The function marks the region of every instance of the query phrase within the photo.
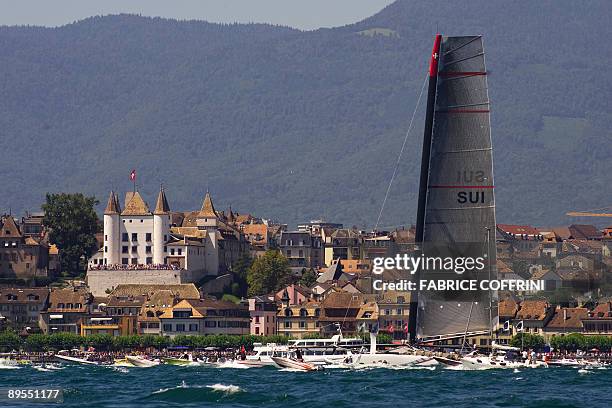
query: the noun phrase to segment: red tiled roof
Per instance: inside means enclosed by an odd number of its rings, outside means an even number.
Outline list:
[[[526,300],[521,302],[519,310],[516,317],[519,319],[538,320],[544,320],[546,316],[549,306],[548,302],[543,300]]]
[[[552,318],[546,326],[548,328],[578,329],[582,328],[582,324],[581,320],[587,317],[588,310],[585,308],[557,308]]]

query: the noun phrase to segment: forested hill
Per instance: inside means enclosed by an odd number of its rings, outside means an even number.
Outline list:
[[[567,0],[513,1],[469,0],[458,6],[456,1],[408,0],[394,3],[368,19],[349,26],[305,32],[284,27],[256,24],[225,25],[124,15],[91,18],[58,28],[0,27],[0,139],[2,143],[0,211],[36,209],[47,191],[82,191],[104,199],[110,189],[129,190],[129,170],[137,168],[139,189],[151,205],[160,182],[164,182],[172,209],[197,209],[207,187],[220,210],[227,206],[292,223],[318,217],[360,226],[374,223],[424,77],[436,27],[445,35],[484,34],[487,53],[495,155],[498,221],[508,223],[559,224],[574,221],[564,216],[566,210],[596,208],[612,204],[612,76],[608,73],[612,62],[612,3],[606,0],[582,2]],[[383,218],[382,226],[414,222],[423,119],[421,109]]]

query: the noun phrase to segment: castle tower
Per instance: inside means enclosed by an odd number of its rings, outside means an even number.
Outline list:
[[[110,265],[119,263],[120,237],[120,212],[121,212],[117,195],[111,190],[104,213],[103,219],[104,221],[104,263]]]
[[[206,250],[206,266],[207,274],[217,275],[219,270],[219,251],[217,239],[218,229],[218,216],[215,209],[209,192],[207,191],[204,199],[203,204],[196,221],[198,229],[207,231]]]
[[[165,258],[164,247],[168,236],[170,225],[170,210],[163,186],[162,185],[158,196],[155,209],[153,213],[153,264],[165,264]]]

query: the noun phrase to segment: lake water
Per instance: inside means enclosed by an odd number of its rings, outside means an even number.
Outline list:
[[[30,366],[0,370],[0,387],[36,387],[63,388],[65,401],[60,404],[50,404],[0,401],[0,406],[11,407],[148,407],[194,407],[209,406],[232,407],[277,407],[298,406],[339,408],[346,407],[489,407],[612,407],[612,369],[579,370],[574,368],[468,371],[438,368],[432,369],[403,369],[329,370],[309,373],[278,370],[272,367],[242,369],[228,368],[163,366],[147,368],[103,367],[71,365],[61,365],[57,369],[46,371]]]

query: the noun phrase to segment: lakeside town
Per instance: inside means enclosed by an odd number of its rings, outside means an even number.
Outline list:
[[[111,191],[97,229],[92,232],[93,244],[87,256],[79,255],[84,271],[67,270],[66,259],[74,249],[56,230],[72,227],[59,225],[45,212],[26,213],[23,217],[3,214],[0,233],[0,330],[11,330],[23,337],[35,334],[69,333],[82,336],[103,335],[115,336],[152,335],[170,338],[198,335],[282,336],[288,338],[330,338],[340,330],[348,336],[377,327],[393,341],[407,340],[410,305],[410,292],[378,292],[373,289],[372,259],[413,251],[415,228],[402,228],[389,231],[364,231],[321,220],[306,222],[290,230],[287,225],[230,209],[216,210],[211,194],[207,192],[198,211],[172,211],[165,190],[161,188],[151,208],[137,190],[126,193],[124,199]],[[499,279],[544,280],[545,292],[500,293],[497,341],[506,345],[519,331],[541,336],[547,340],[577,332],[585,336],[612,336],[612,304],[609,291],[612,273],[612,226],[602,229],[582,224],[556,227],[498,224],[496,232],[497,266]],[[43,209],[54,213],[53,199],[77,202],[72,195],[49,195]],[[490,337],[478,335],[467,340],[476,346],[490,346]],[[458,345],[462,339],[452,338],[439,344]]]

